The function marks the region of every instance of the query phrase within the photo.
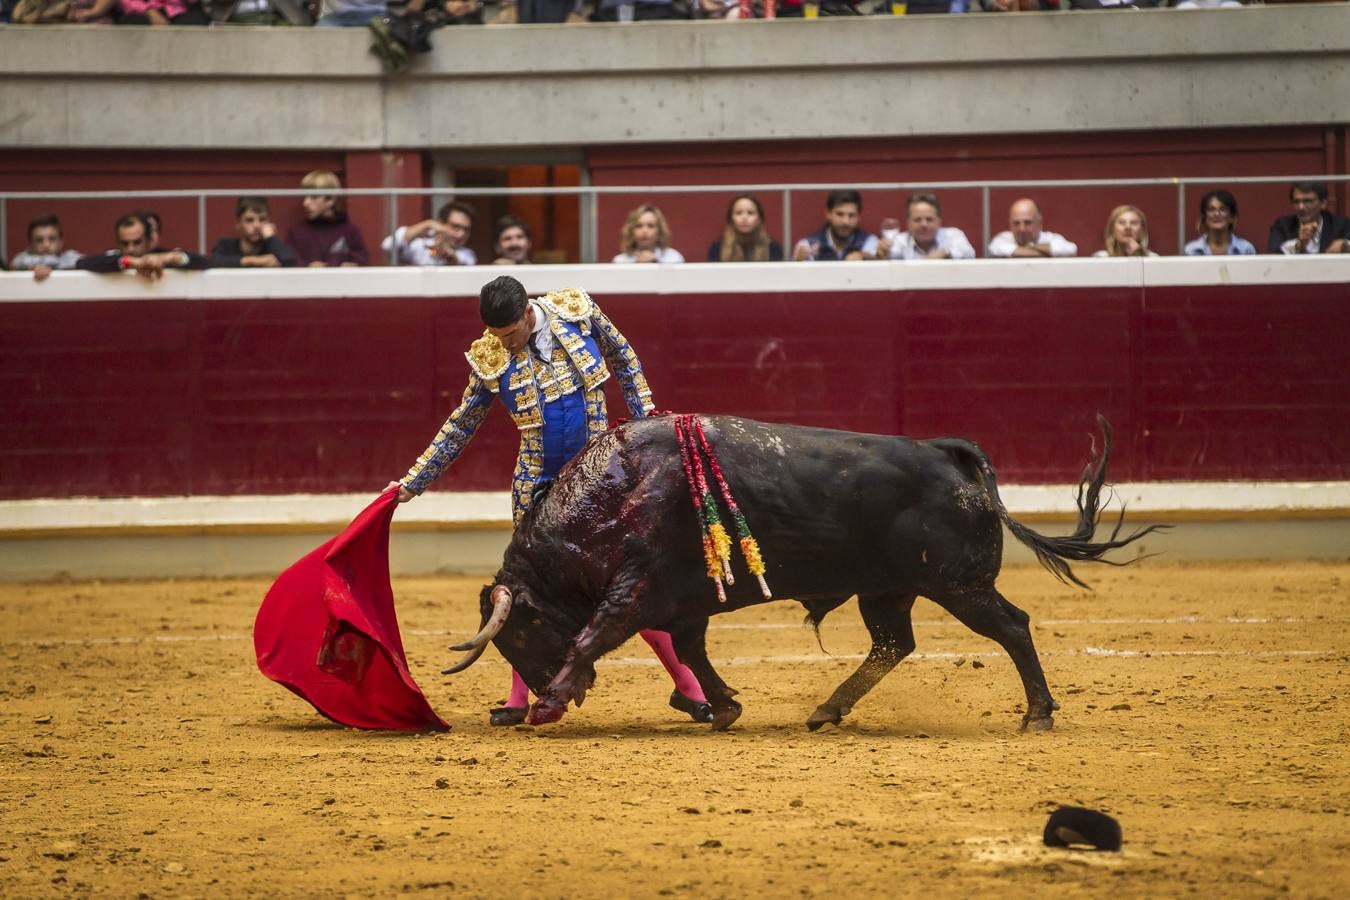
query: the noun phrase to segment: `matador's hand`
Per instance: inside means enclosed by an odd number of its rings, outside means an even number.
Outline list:
[[[397,502],[404,503],[416,496],[411,492],[398,481],[391,481],[384,489],[381,493],[384,493],[396,488],[398,489],[398,495]]]

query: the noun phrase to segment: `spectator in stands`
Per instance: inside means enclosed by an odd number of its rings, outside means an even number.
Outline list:
[[[725,227],[721,239],[711,244],[707,257],[710,262],[778,261],[783,259],[782,245],[770,238],[764,224],[763,208],[759,200],[751,194],[740,194],[733,198],[727,210]]]
[[[822,17],[845,16],[860,16],[865,14],[861,7],[861,0],[807,0],[778,0],[776,14],[778,18],[796,18],[817,16]],[[756,2],[754,5],[757,16],[762,11],[762,2]],[[807,6],[814,6],[814,11],[808,11]],[[889,13],[889,7],[885,7],[885,11]]]
[[[366,246],[360,229],[349,221],[337,198],[327,194],[313,194],[301,198],[306,220],[289,228],[286,243],[294,250],[298,265],[311,267],[340,266],[365,266],[369,261]],[[317,191],[339,190],[342,184],[334,171],[316,170],[308,173],[301,179],[301,187]]]
[[[862,200],[859,193],[852,189],[836,189],[827,194],[825,224],[821,229],[799,240],[794,248],[794,260],[849,261],[873,259],[877,253],[878,242],[875,236],[859,228]]]
[[[162,235],[162,218],[156,211],[141,209],[132,213],[144,222],[147,232],[147,239],[151,253],[164,253],[175,251],[187,253],[189,260],[188,269],[204,269],[209,267],[209,260],[204,256],[186,251],[179,247],[168,247],[164,245]]]
[[[1123,205],[1113,209],[1107,220],[1104,232],[1104,249],[1094,252],[1093,257],[1158,256],[1149,246],[1148,228],[1146,218],[1141,210],[1133,206]]]
[[[83,24],[113,24],[116,5],[116,0],[71,0],[69,11],[69,22]]]
[[[570,15],[578,6],[576,0],[517,0],[516,5],[517,13],[516,24],[559,24],[567,22]]]
[[[225,23],[241,25],[282,26],[290,25],[304,27],[312,26],[314,22],[308,3],[303,0],[210,0],[207,4],[211,20],[216,23]]]
[[[1167,5],[1165,0],[1070,0],[1069,6],[1071,10],[1109,10],[1154,8]]]
[[[1060,10],[1060,0],[981,0],[981,6],[985,12],[1011,12],[1053,10]]]
[[[689,6],[682,4],[678,6],[671,0],[597,0],[595,9],[589,20],[593,22],[642,21],[682,19],[689,19]]]
[[[407,0],[401,4],[389,3],[384,14],[369,20],[367,25],[374,38],[370,51],[381,59],[387,72],[398,74],[408,69],[414,53],[429,53],[432,49],[430,38],[431,32],[446,25],[483,24],[482,0]]]
[[[936,195],[928,192],[916,192],[907,199],[907,216],[908,230],[900,233],[894,240],[883,239],[878,245],[876,257],[905,260],[926,259],[973,259],[977,254],[961,228],[943,227],[941,207]]]
[[[115,16],[118,25],[148,25],[157,26],[178,25],[207,25],[211,21],[197,0],[117,0],[118,11]]]
[[[220,238],[212,249],[211,264],[216,267],[290,267],[296,265],[295,256],[275,233],[275,226],[270,220],[270,211],[266,198],[247,196],[239,198],[236,207],[236,238]]]
[[[114,22],[113,13],[117,5],[116,0],[18,0],[12,5],[11,20],[16,24],[60,24],[64,23],[93,24],[110,24]],[[6,20],[0,15],[0,23]],[[7,9],[11,4],[5,3]]]
[[[9,263],[9,269],[13,271],[33,270],[35,281],[44,281],[54,269],[73,269],[82,255],[73,249],[64,249],[62,231],[59,219],[56,215],[41,215],[31,220],[27,228],[28,244],[27,249],[15,255]]]
[[[321,14],[316,23],[317,27],[366,27],[370,21],[384,15],[386,10],[384,0],[321,0]]]
[[[1292,184],[1289,196],[1295,210],[1294,214],[1278,218],[1272,223],[1266,252],[1296,255],[1341,252],[1350,240],[1350,219],[1325,210],[1328,193],[1326,181],[1309,181]]]
[[[1009,229],[999,233],[989,242],[987,255],[992,258],[1006,258],[1013,257],[1026,258],[1071,257],[1077,255],[1078,249],[1076,244],[1066,239],[1060,234],[1043,230],[1042,214],[1038,204],[1030,198],[1023,198],[1014,202],[1009,208]]]
[[[401,226],[382,242],[382,250],[398,265],[434,266],[453,265],[475,266],[477,260],[475,252],[464,245],[469,238],[475,214],[473,207],[463,202],[448,202],[439,209],[435,218],[427,219],[410,226]]]
[[[620,252],[611,261],[616,264],[633,263],[656,263],[677,264],[685,261],[681,253],[670,246],[671,234],[668,224],[658,207],[648,202],[630,211],[621,230],[621,241]]]
[[[1200,236],[1184,245],[1184,255],[1213,255],[1256,254],[1255,248],[1251,243],[1236,235],[1234,231],[1237,218],[1237,203],[1232,194],[1225,190],[1212,190],[1202,196],[1199,206],[1200,215],[1199,224]]]
[[[510,265],[531,264],[532,241],[527,225],[522,219],[512,215],[505,215],[498,220],[494,229],[494,265]]]
[[[152,250],[158,249],[161,239],[162,219],[157,212],[145,209],[133,210],[133,215],[137,216],[144,222],[147,232],[147,241]]]
[[[906,11],[906,15],[925,14],[965,14],[970,8],[969,0],[908,0]]]
[[[150,239],[150,228],[138,213],[126,213],[115,222],[116,247],[95,255],[81,256],[74,268],[97,273],[110,273],[129,270],[152,280],[158,279],[166,268],[201,270],[207,268],[209,263],[205,257],[177,248],[167,250],[155,247]]]

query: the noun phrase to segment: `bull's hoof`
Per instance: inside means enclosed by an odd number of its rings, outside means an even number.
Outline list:
[[[534,726],[549,724],[559,721],[565,713],[565,705],[551,701],[539,700],[531,708],[527,720],[529,724]]]
[[[1020,731],[1025,732],[1041,732],[1053,730],[1053,717],[1049,714],[1033,718],[1029,715],[1024,718]]]
[[[840,725],[843,715],[841,710],[821,704],[806,721],[807,728],[812,731],[816,731],[826,724]]]
[[[528,707],[513,707],[505,706],[490,710],[490,724],[494,726],[512,726],[522,723],[525,719],[528,712]]]
[[[712,731],[725,731],[739,718],[742,712],[742,705],[735,701],[727,700],[725,706],[713,706]]]

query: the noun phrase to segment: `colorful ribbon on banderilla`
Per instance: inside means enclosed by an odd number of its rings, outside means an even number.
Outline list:
[[[736,502],[726,481],[718,458],[709,441],[697,416],[685,414],[673,417],[682,461],[694,508],[702,526],[702,542],[707,573],[714,583],[720,603],[727,600],[723,584],[735,584],[730,564],[731,539],[721,520],[716,500],[709,487],[704,464],[705,457],[736,528],[739,545],[750,573],[756,576],[764,599],[772,599],[771,591],[764,578],[765,564],[758,544],[751,532],[745,517]]]

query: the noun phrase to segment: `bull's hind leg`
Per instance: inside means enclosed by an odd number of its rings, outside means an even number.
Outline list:
[[[812,732],[827,723],[838,725],[862,697],[916,647],[911,617],[915,596],[900,597],[888,595],[859,596],[859,608],[872,639],[872,645],[866,658],[856,671],[837,688],[826,702],[817,707],[805,723]]]
[[[1002,596],[994,587],[990,586],[962,592],[930,597],[973,631],[999,643],[1013,660],[1023,683],[1027,698],[1027,710],[1022,723],[1022,730],[1050,730],[1053,725],[1052,713],[1060,706],[1051,696],[1029,629],[1029,616]]]
[[[712,729],[716,731],[726,730],[738,719],[742,711],[741,704],[732,699],[738,692],[726,684],[712,666],[706,653],[706,632],[708,620],[705,618],[696,622],[680,624],[670,630],[676,652],[681,662],[688,666],[698,680],[713,711]]]

